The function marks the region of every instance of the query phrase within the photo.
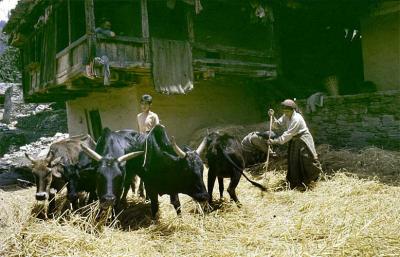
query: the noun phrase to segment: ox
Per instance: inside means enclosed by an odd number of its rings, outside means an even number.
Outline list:
[[[208,176],[208,185],[209,201],[212,202],[212,194],[215,181],[217,177],[218,179],[220,197],[222,198],[224,189],[223,178],[230,178],[230,183],[227,190],[232,200],[234,200],[240,207],[240,203],[236,194],[235,190],[239,182],[242,175],[253,185],[264,191],[267,189],[260,184],[249,179],[243,172],[243,171],[246,166],[246,162],[241,143],[231,135],[225,134],[220,134],[216,132],[212,132],[205,137],[205,143],[206,151],[205,155],[209,167]]]
[[[203,179],[203,163],[200,157],[201,152],[204,148],[204,142],[194,151],[187,148],[183,150],[176,144],[174,138],[171,143],[163,125],[156,125],[149,134],[147,139],[146,156],[144,164],[144,170],[139,175],[143,178],[147,192],[151,201],[151,208],[154,219],[158,211],[158,195],[169,194],[171,202],[175,209],[178,215],[181,213],[178,193],[186,194],[190,196],[195,200],[199,202],[205,202],[209,199]]]
[[[147,194],[151,201],[152,219],[156,218],[159,209],[158,200],[158,195],[169,194],[171,203],[175,207],[178,216],[181,212],[178,193],[184,193],[201,202],[207,201],[208,195],[202,178],[203,174],[203,164],[197,151],[201,151],[201,147],[196,151],[192,151],[188,149],[182,150],[174,143],[171,143],[162,125],[156,125],[147,135],[141,134],[132,130],[128,130],[112,132],[108,130],[103,131],[103,133],[97,144],[96,152],[86,147],[83,148],[94,160],[98,161],[97,176],[97,192],[100,198],[101,205],[106,207],[125,200],[126,194],[133,177],[136,174],[142,178],[146,187]],[[140,151],[145,150],[145,155],[140,155],[144,152]]]
[[[133,177],[141,167],[143,162],[143,157],[142,157],[146,136],[134,130],[126,130],[112,131],[108,128],[104,128],[98,142],[95,151],[82,144],[83,150],[95,161],[93,168],[95,179],[95,186],[97,195],[100,201],[101,208],[105,209],[112,206],[120,206],[125,204],[127,194],[132,181]]]
[[[54,199],[55,193],[58,192],[67,184],[67,188],[69,192],[75,192],[75,193],[69,193],[68,198],[74,206],[76,201],[76,190],[73,186],[77,183],[67,183],[70,179],[73,180],[74,174],[79,174],[77,168],[79,160],[79,156],[82,151],[81,144],[93,146],[94,142],[90,136],[78,136],[62,140],[51,145],[46,158],[42,159],[35,159],[25,152],[25,156],[32,162],[32,171],[35,178],[36,186],[37,188],[35,198],[39,201],[49,200],[49,212],[53,211],[55,206]],[[83,187],[80,188],[82,191]]]

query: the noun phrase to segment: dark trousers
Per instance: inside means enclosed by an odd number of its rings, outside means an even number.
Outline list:
[[[318,180],[319,175],[322,171],[321,166],[318,160],[314,159],[313,155],[305,143],[299,138],[294,138],[289,142],[288,155],[288,172],[286,178],[289,183],[290,188],[303,188],[308,185],[313,181]]]

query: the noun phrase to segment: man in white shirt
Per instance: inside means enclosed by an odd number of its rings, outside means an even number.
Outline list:
[[[277,120],[274,116],[274,112],[271,108],[269,111],[269,116],[272,116],[274,125],[282,126],[286,129],[284,133],[275,139],[271,139],[267,142],[270,144],[284,144],[289,142],[288,157],[288,172],[286,178],[291,188],[303,188],[317,179],[321,171],[322,171],[315,148],[313,138],[302,115],[297,111],[297,107],[294,101],[290,99],[287,99],[281,103],[283,107],[283,115]]]
[[[148,133],[155,125],[159,124],[159,120],[158,115],[150,110],[150,108],[152,104],[152,97],[146,94],[141,97],[141,106],[142,112],[137,115],[137,120],[140,134],[141,133]]]

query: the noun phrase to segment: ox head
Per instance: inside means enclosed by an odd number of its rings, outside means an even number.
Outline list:
[[[77,152],[79,152],[78,156],[76,161],[67,165],[64,165],[64,171],[63,175],[68,182],[67,186],[67,190],[68,194],[67,197],[71,204],[75,204],[78,199],[78,191],[81,190],[79,185],[83,180],[87,183],[86,179],[88,174],[91,180],[94,168],[92,164],[92,159],[85,153],[81,147],[81,144],[84,144],[93,150],[96,146],[95,141],[88,135],[81,135],[70,138],[77,140],[78,144],[77,145]]]
[[[37,188],[35,198],[39,201],[43,201],[49,199],[49,194],[54,194],[51,189],[51,184],[53,180],[62,177],[63,170],[63,166],[61,162],[61,157],[56,158],[55,159],[51,151],[45,159],[37,159],[32,158],[29,154],[25,153],[26,158],[30,160],[32,164],[32,172],[35,178],[36,186]]]
[[[148,137],[148,152],[146,153],[147,165],[153,166],[153,169],[160,170],[161,175],[166,168],[174,170],[176,173],[176,179],[179,180],[179,189],[181,193],[184,193],[190,196],[197,201],[204,202],[208,200],[208,194],[203,179],[203,171],[204,167],[200,155],[204,148],[204,140],[195,151],[188,148],[181,149],[176,143],[174,138],[172,137],[170,141],[166,133],[165,128],[161,125],[156,125],[150,133]],[[159,154],[158,157],[152,158],[150,154]]]
[[[219,144],[219,141],[222,135],[219,131],[208,132],[210,131],[207,128],[207,135],[203,140],[204,144],[204,148],[202,148],[206,150],[206,152],[212,151],[211,152],[214,154],[218,153],[217,152],[216,146]]]
[[[106,156],[102,156],[95,151],[83,144],[81,144],[82,148],[87,155],[97,162],[96,169],[95,168],[96,176],[96,192],[99,198],[101,207],[104,208],[108,208],[109,206],[113,206],[120,197],[122,193],[123,187],[123,183],[125,179],[125,166],[127,161],[143,154],[143,151],[132,152],[121,156],[116,158],[108,155]]]

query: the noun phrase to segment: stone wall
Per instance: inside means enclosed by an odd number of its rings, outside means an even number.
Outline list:
[[[338,147],[360,148],[373,145],[382,148],[392,150],[400,150],[400,90],[389,91],[365,94],[351,95],[332,97],[333,96],[325,97],[323,107],[317,107],[316,111],[312,113],[305,113],[304,116],[317,144],[322,144],[326,143]],[[306,110],[304,100],[298,102],[302,110]]]

